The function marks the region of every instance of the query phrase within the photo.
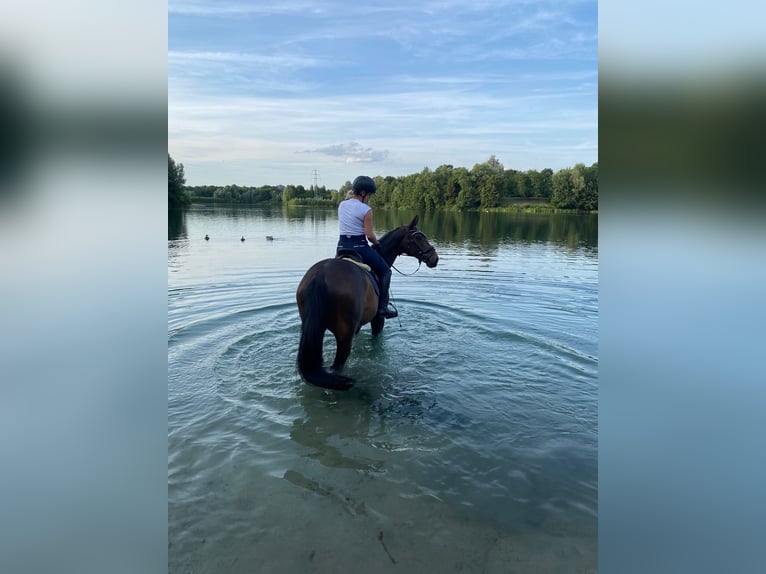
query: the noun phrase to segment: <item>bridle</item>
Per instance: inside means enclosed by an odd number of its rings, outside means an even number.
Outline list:
[[[417,249],[417,257],[420,263],[424,262],[436,250],[428,241],[424,233],[416,229],[408,231],[408,250],[409,252],[414,244]],[[421,249],[420,243],[415,239],[421,239],[430,246],[425,250]]]
[[[402,275],[407,276],[414,275],[420,268],[423,262],[425,262],[436,249],[429,243],[425,234],[421,231],[417,229],[412,229],[408,232],[407,241],[407,248],[406,253],[411,255],[413,251],[417,251],[416,257],[419,262],[418,268],[414,272],[407,274],[403,273],[392,264],[392,268]],[[422,249],[419,240],[421,239],[430,246],[425,250]],[[412,249],[413,245],[415,246],[415,250]]]

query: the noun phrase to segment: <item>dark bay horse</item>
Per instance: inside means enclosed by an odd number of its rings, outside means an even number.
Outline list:
[[[297,288],[296,299],[302,324],[297,364],[300,374],[307,383],[330,389],[346,390],[352,386],[352,379],[339,374],[350,354],[353,338],[363,325],[370,323],[373,335],[381,333],[386,319],[377,315],[378,297],[372,276],[356,263],[337,257],[316,262],[306,273]],[[401,226],[388,232],[379,239],[380,254],[390,267],[398,256],[403,254],[414,257],[432,269],[438,264],[438,254],[426,237],[416,226],[418,219],[417,214],[410,224]],[[335,358],[330,372],[323,368],[323,339],[327,329],[334,334],[337,346]]]

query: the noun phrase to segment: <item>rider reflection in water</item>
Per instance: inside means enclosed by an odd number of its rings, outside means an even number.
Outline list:
[[[352,249],[360,255],[364,263],[370,266],[379,280],[380,293],[378,315],[387,318],[397,317],[398,312],[389,306],[389,291],[391,276],[391,271],[388,265],[378,252],[379,248],[378,240],[373,230],[372,209],[368,204],[369,199],[376,191],[376,184],[372,178],[362,175],[353,180],[351,197],[341,202],[338,208],[339,226],[340,235],[337,250],[344,249]],[[367,243],[372,243],[372,247]]]

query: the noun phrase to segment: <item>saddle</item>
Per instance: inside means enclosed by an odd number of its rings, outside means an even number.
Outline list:
[[[345,259],[357,264],[369,271],[372,269],[367,265],[363,263],[363,260],[359,254],[354,249],[348,248],[339,248],[336,252],[336,258]]]
[[[346,248],[339,248],[336,253],[336,258],[348,261],[358,266],[368,273],[371,279],[376,295],[380,296],[379,287],[379,283],[378,279],[372,270],[370,266],[364,263],[361,257],[354,249]]]

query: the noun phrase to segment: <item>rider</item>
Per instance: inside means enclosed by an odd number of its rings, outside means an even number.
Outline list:
[[[337,249],[352,249],[358,253],[366,264],[370,266],[378,278],[380,290],[378,315],[387,318],[397,317],[398,312],[389,305],[389,291],[391,276],[390,267],[379,253],[379,242],[373,230],[372,215],[372,209],[368,204],[369,199],[376,191],[376,184],[372,178],[363,175],[357,177],[352,183],[352,195],[340,203],[338,210],[340,236]],[[372,243],[372,247],[368,244],[368,240]]]

